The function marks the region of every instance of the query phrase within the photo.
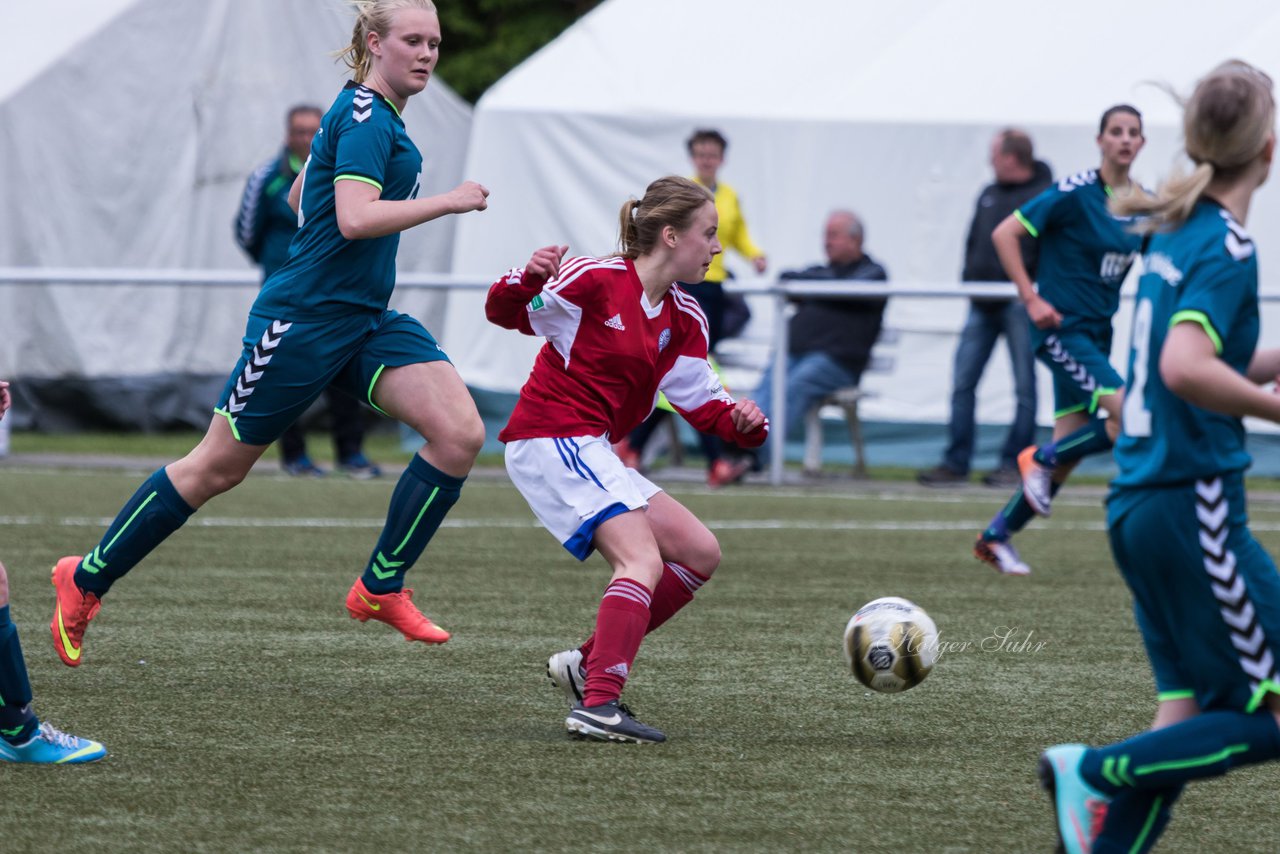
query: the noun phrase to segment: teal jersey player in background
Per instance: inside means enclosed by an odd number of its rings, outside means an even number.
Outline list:
[[[403,473],[393,493],[385,526],[362,573],[349,590],[345,605],[352,618],[388,622],[411,640],[442,644],[450,635],[421,614],[403,580],[454,502],[484,440],[483,425],[467,389],[434,338],[415,319],[387,309],[399,232],[448,214],[485,209],[487,189],[471,181],[439,196],[416,198],[422,159],[405,133],[400,114],[410,96],[424,89],[436,64],[441,36],[437,14],[429,0],[372,0],[359,5],[353,41],[343,54],[355,76],[325,117],[308,162],[289,195],[301,223],[287,262],[268,280],[249,314],[242,355],[224,390],[205,438],[188,456],[155,472],[127,503],[89,554],[60,559],[52,572],[57,594],[51,629],[57,654],[71,667],[81,663],[83,633],[112,585],[209,500],[239,484],[266,448],[332,383],[416,430],[428,440]]]
[[[1141,115],[1134,107],[1121,104],[1111,107],[1102,114],[1097,141],[1102,160],[1100,168],[1067,177],[1029,201],[1000,223],[992,233],[993,244],[1010,280],[1016,285],[1031,322],[1031,341],[1036,357],[1050,368],[1054,383],[1054,441],[1042,448],[1028,447],[1017,456],[1022,483],[975,542],[974,556],[1003,573],[1022,576],[1031,572],[1010,541],[1036,514],[1049,516],[1051,499],[1082,457],[1111,449],[1118,428],[1123,382],[1111,364],[1112,318],[1118,306],[1120,288],[1142,243],[1130,217],[1118,217],[1107,208],[1110,199],[1145,193],[1129,176],[1130,167],[1144,144]],[[1019,240],[1029,233],[1039,246],[1038,279],[1034,284],[1023,258]]]
[[[1119,213],[1151,215],[1144,227],[1152,232],[1136,300],[1122,431],[1115,451],[1120,470],[1108,502],[1109,536],[1115,560],[1131,592],[1135,616],[1154,675],[1159,705],[1151,730],[1101,749],[1075,744],[1053,746],[1041,757],[1040,774],[1054,802],[1060,839],[1066,852],[1146,852],[1156,844],[1186,783],[1280,757],[1280,574],[1247,527],[1243,472],[1248,463],[1241,420],[1246,414],[1280,422],[1280,397],[1260,388],[1280,372],[1280,350],[1255,350],[1259,332],[1255,244],[1243,229],[1254,191],[1267,179],[1275,150],[1275,106],[1270,78],[1243,62],[1227,62],[1201,80],[1185,106],[1184,136],[1194,172],[1166,183],[1155,199],[1134,198],[1115,204]]]

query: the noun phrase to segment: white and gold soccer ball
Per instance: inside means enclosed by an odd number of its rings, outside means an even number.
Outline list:
[[[896,597],[882,597],[874,600],[859,608],[849,621],[844,632],[844,653],[852,674],[865,686],[882,693],[898,693],[918,685],[932,670],[938,654],[938,635],[935,623],[922,608],[907,599]]]

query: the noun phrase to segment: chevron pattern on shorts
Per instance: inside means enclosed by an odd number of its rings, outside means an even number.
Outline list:
[[[228,399],[227,409],[233,416],[243,410],[247,400],[253,393],[257,383],[263,375],[265,367],[273,358],[272,352],[277,348],[284,334],[293,324],[275,320],[265,329],[261,339],[255,345]]]
[[[1212,591],[1220,606],[1220,613],[1229,630],[1231,641],[1238,654],[1241,667],[1250,679],[1251,690],[1256,691],[1261,681],[1277,679],[1274,657],[1238,569],[1234,553],[1225,546],[1230,527],[1227,523],[1228,507],[1221,477],[1196,481],[1196,513],[1199,525],[1199,537],[1204,567],[1210,578]]]
[[[1046,349],[1053,361],[1061,365],[1075,383],[1084,391],[1090,393],[1094,392],[1098,386],[1096,381],[1083,366],[1078,363],[1066,350],[1057,335],[1049,335],[1045,341]]]

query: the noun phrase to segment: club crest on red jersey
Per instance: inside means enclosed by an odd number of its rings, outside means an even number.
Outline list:
[[[670,342],[671,338],[671,333],[670,328],[664,328],[660,334],[658,340],[658,348],[659,352],[662,352]]]

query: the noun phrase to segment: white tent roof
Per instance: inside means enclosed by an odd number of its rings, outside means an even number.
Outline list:
[[[49,0],[41,3],[0,3],[0,27],[19,54],[0,73],[0,265],[57,267],[250,268],[232,239],[232,222],[247,175],[283,146],[285,112],[293,103],[310,102],[327,109],[348,75],[332,54],[350,40],[352,15],[342,0]],[[227,373],[234,364],[251,291],[209,292],[178,288],[126,292],[74,287],[43,288],[0,286],[0,376],[115,375],[181,371]],[[424,191],[437,193],[458,183],[470,128],[471,108],[437,80],[405,109],[405,122],[424,155]],[[451,262],[453,217],[405,235],[399,259],[403,271],[447,271]],[[439,299],[414,310],[428,316]]]
[[[860,0],[799,0],[783,5],[763,0],[609,0],[493,87],[477,105],[466,172],[492,189],[490,211],[459,221],[454,272],[493,275],[524,261],[536,246],[562,241],[582,255],[613,251],[618,205],[661,174],[690,172],[683,141],[695,127],[716,126],[731,140],[722,177],[739,191],[754,238],[769,253],[770,273],[822,260],[820,233],[827,210],[850,206],[866,220],[868,252],[888,267],[891,281],[948,282],[959,278],[964,235],[978,190],[989,181],[988,146],[993,132],[1009,124],[1026,128],[1058,177],[1097,165],[1097,120],[1106,106],[1132,102],[1146,115],[1148,144],[1135,167],[1136,177],[1151,186],[1170,170],[1179,147],[1178,108],[1166,94],[1146,81],[1164,81],[1183,91],[1217,62],[1237,56],[1279,73],[1280,8],[1263,0],[1206,6],[1192,2],[1082,0],[1069,6],[1006,0],[922,0],[906,5]],[[922,303],[891,299],[888,323],[903,332],[899,367],[914,362],[931,380],[905,395],[903,377],[894,377],[866,407],[870,416],[944,419],[954,335],[963,317],[964,301]],[[469,383],[495,389],[518,389],[538,344],[485,325],[478,298],[451,300],[443,341]],[[1280,223],[1280,203],[1264,192],[1248,224],[1263,238]],[[1008,418],[1005,403],[979,412],[985,421]],[[983,400],[1008,400],[1007,382]]]
[[[484,98],[484,110],[561,111],[602,115],[690,115],[709,121],[742,117],[798,121],[862,121],[938,123],[1050,123],[1064,120],[1096,122],[1100,104],[1134,97],[1138,80],[1163,80],[1182,86],[1228,55],[1266,64],[1280,28],[1280,9],[1264,0],[1247,0],[1208,8],[1191,0],[1115,2],[1082,0],[1067,8],[1005,0],[918,0],[908,7],[865,0],[796,0],[783,6],[758,0],[610,0],[496,85]],[[1171,103],[1152,101],[1151,118],[1168,123],[1177,113]]]
[[[8,60],[0,74],[0,101],[4,100],[62,59],[68,51],[98,30],[136,0],[63,0],[57,3],[43,4],[38,10],[34,5],[15,2],[0,6],[0,31],[9,35]]]

